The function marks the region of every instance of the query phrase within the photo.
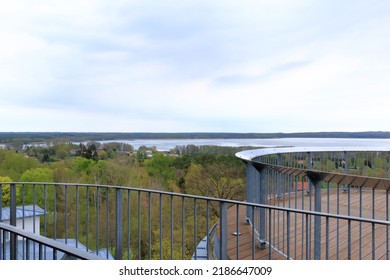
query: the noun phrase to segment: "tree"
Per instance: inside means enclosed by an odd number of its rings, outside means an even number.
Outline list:
[[[97,150],[97,147],[95,143],[91,143],[87,144],[87,146],[81,143],[80,142],[79,149],[77,152],[78,155],[87,159],[91,159],[96,161],[100,158],[99,157]]]
[[[36,168],[27,170],[22,174],[21,178],[21,182],[54,182],[54,177],[53,170],[46,168]],[[39,184],[37,189],[35,185],[26,184],[23,186],[25,189],[25,199],[26,203],[36,203],[40,205],[44,204],[45,191],[44,190],[43,185]],[[50,195],[52,191],[52,187],[50,193]]]
[[[3,206],[8,206],[10,203],[10,185],[8,184],[2,184],[2,182],[12,182],[12,180],[10,177],[6,176],[0,176],[0,187],[2,191],[2,200]],[[20,198],[20,188],[16,188],[16,193],[17,199]]]
[[[174,180],[175,176],[175,173],[173,168],[173,162],[172,158],[166,156],[160,153],[155,153],[151,159],[147,161],[146,161],[145,165],[148,172],[148,173],[156,178],[161,182],[164,187],[167,187],[170,180]]]
[[[205,196],[208,197],[214,197],[218,198],[240,200],[244,199],[245,191],[245,179],[241,169],[234,166],[227,166],[220,163],[210,163],[205,165],[193,163],[190,167],[185,178],[185,190],[187,193]],[[219,211],[217,205],[211,204],[213,213],[218,216]]]

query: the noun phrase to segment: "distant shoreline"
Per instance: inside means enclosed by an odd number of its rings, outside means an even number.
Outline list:
[[[121,140],[157,139],[163,140],[164,139],[259,139],[304,138],[362,138],[383,139],[390,138],[390,132],[378,131],[369,131],[365,132],[308,132],[286,133],[239,133],[209,132],[168,133],[138,132],[131,133],[95,132],[0,132],[0,143],[22,142],[23,143],[54,141],[67,141],[71,142],[94,141]]]

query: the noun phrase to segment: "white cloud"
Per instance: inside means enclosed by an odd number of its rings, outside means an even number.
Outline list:
[[[2,43],[0,47],[0,102],[7,107],[0,111],[0,118],[9,120],[2,130],[127,131],[238,131],[244,132],[330,130],[390,130],[385,114],[390,85],[388,79],[390,68],[388,14],[390,6],[385,2],[349,1],[335,4],[331,1],[177,1],[128,1],[124,0],[74,1],[1,1],[0,19]],[[11,120],[7,114],[11,109],[19,115]]]

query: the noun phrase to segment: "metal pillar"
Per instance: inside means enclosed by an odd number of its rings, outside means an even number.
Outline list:
[[[227,260],[228,258],[227,250],[228,244],[228,226],[227,207],[227,203],[225,202],[220,202],[220,237],[219,235],[220,243],[220,256],[220,260]]]
[[[255,179],[257,171],[256,170],[252,164],[248,162],[246,162],[246,201],[249,202],[255,202],[254,199],[254,192],[256,184],[255,183]],[[251,220],[253,213],[253,208],[247,205],[246,210],[246,222],[249,224],[254,222]]]
[[[261,204],[266,204],[267,202],[267,195],[268,197],[266,185],[267,171],[267,170],[264,165],[257,164],[255,167],[257,171],[256,182],[255,186],[257,186],[255,193],[256,201],[256,203]],[[259,237],[258,235],[260,249],[264,249],[265,247],[266,241],[265,243],[266,237],[266,209],[260,207],[258,210],[258,231]]]
[[[317,173],[313,172],[309,172],[308,171],[307,176],[309,179],[313,184],[315,189],[314,204],[314,211],[317,212],[321,212],[322,210],[322,206],[321,208],[322,203],[321,198],[322,190],[321,188],[322,184],[322,180],[321,176]],[[321,258],[321,217],[315,214],[314,219],[314,259],[316,260],[320,260]],[[308,243],[307,246],[309,245]]]

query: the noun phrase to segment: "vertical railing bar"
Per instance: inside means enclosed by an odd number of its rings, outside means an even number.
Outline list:
[[[269,235],[268,233],[269,237],[269,244],[268,248],[269,252],[269,260],[272,260],[272,240],[273,242],[272,237],[272,217],[271,219],[272,213],[272,209],[270,208],[268,208],[269,218],[268,217],[269,227],[268,225]]]
[[[65,244],[69,243],[68,242],[68,186],[66,185],[64,186],[65,190],[65,209],[64,213],[65,217]]]
[[[375,260],[375,234],[376,236],[375,231],[375,223],[372,223],[372,233],[371,231],[372,237],[372,260]]]
[[[106,215],[105,213],[106,219],[106,225],[105,230],[106,236],[106,243],[105,248],[107,248],[106,253],[106,257],[108,260],[108,256],[109,250],[108,251],[109,245],[109,220],[110,222],[109,213],[109,189],[107,186],[106,191]],[[98,249],[99,251],[99,247],[96,248],[96,252],[97,256],[99,254]],[[119,229],[116,230],[117,234]],[[121,255],[120,251],[119,254]],[[122,236],[121,237],[122,239]]]
[[[138,210],[138,229],[138,260],[141,260],[141,193],[142,192],[138,191],[138,206],[137,204]]]
[[[386,259],[389,260],[389,227],[387,224],[386,229]],[[386,192],[386,221],[389,221],[389,189],[387,189]]]
[[[17,227],[16,226],[16,186],[13,182],[10,185],[10,225]],[[17,258],[17,238],[16,234],[11,232],[10,235],[10,260],[16,260]]]
[[[330,259],[329,258],[329,219],[330,218],[326,217],[326,260]],[[327,182],[327,213],[330,213],[330,182]],[[328,167],[329,170],[332,170],[330,169],[332,168]],[[333,154],[330,154],[330,158],[332,155]]]
[[[362,222],[359,222],[359,258],[361,261],[362,257]],[[362,197],[362,187],[360,187],[359,190],[359,216],[362,217],[362,202],[363,204]]]
[[[227,232],[228,228],[227,205],[227,202],[221,202],[219,203],[220,211],[220,222],[219,220],[220,226],[219,238],[220,240],[220,260],[224,260],[228,259],[227,253],[228,241],[228,236]],[[253,226],[252,229],[254,228]]]
[[[372,191],[372,219],[375,219],[375,188],[373,188]]]
[[[44,236],[47,236],[47,217],[46,217],[48,212],[47,209],[47,186],[48,185],[44,184],[44,213],[43,218],[44,222],[43,231]],[[47,254],[46,245],[44,251],[45,256],[45,260],[47,258]]]
[[[184,260],[185,254],[184,250],[185,248],[185,201],[183,196],[182,198],[182,207],[181,211],[182,227],[182,242],[181,246],[182,254],[182,260]]]
[[[207,256],[207,260],[209,260],[211,259],[210,252],[210,223],[209,225],[210,219],[209,202],[209,200],[206,200],[206,230],[207,234],[206,245]]]
[[[57,249],[53,249],[53,260],[57,260],[58,259],[57,254],[58,250]]]
[[[284,251],[285,245],[285,233],[284,235],[285,229],[285,214],[286,213],[282,212],[282,234],[283,232],[282,237],[282,247]],[[285,207],[285,201],[283,196],[283,201],[282,206]],[[282,179],[285,179],[285,177],[282,173],[281,176],[282,177],[284,178]],[[283,180],[284,184],[286,182]],[[284,194],[283,195],[284,197]]]
[[[336,259],[339,259],[339,234],[340,236],[339,229],[339,219],[337,219],[336,224],[336,233],[337,231],[336,238]],[[337,210],[336,210],[338,215],[340,211],[340,186],[341,185],[337,184]]]
[[[2,203],[2,199],[0,199],[0,222],[2,222],[2,210],[3,206]],[[2,191],[3,185],[0,181],[0,198],[2,198]],[[0,252],[0,260],[1,258],[1,251]],[[1,250],[1,247],[0,249]]]
[[[130,260],[131,258],[131,210],[131,191],[129,190],[127,190],[127,259]]]
[[[163,248],[163,244],[162,227],[162,222],[163,224],[162,215],[162,195],[160,192],[159,197],[159,215],[160,231],[160,260],[162,260],[163,255],[162,246]]]
[[[76,248],[78,248],[79,238],[79,185],[76,185],[76,217],[76,225],[75,234],[76,244]]]
[[[239,229],[239,204],[236,204],[236,259],[239,260],[239,234],[240,236]]]
[[[43,200],[44,205],[43,206],[45,215],[44,213],[43,221],[44,219],[43,232],[44,236],[47,236],[47,224],[46,226],[47,221],[46,217],[47,209],[47,184],[43,184],[43,189],[44,195],[43,193],[44,198],[43,196],[44,202]]]
[[[27,238],[25,241],[26,247],[26,253],[25,258],[26,260],[30,260],[30,239]]]
[[[86,202],[86,247],[88,251],[89,245],[89,213],[89,186],[87,186],[86,189],[86,194],[85,198]]]
[[[33,184],[33,233],[36,233],[36,223],[35,219],[36,207],[36,184]],[[24,205],[22,206],[23,210],[23,222],[25,218],[25,207]],[[33,249],[35,253],[36,248],[36,242],[33,242]],[[35,258],[35,254],[34,255],[34,260]]]
[[[6,258],[6,242],[2,242],[1,246],[0,255],[1,259],[5,260]],[[3,240],[6,240],[6,230],[2,230],[0,231],[2,236]]]
[[[374,261],[375,257],[375,225],[376,224],[372,223],[372,258]],[[375,219],[375,188],[373,188],[372,191],[372,219]]]
[[[290,211],[287,210],[286,212],[287,218],[287,260],[291,259],[290,258]]]
[[[123,258],[123,204],[122,189],[119,188],[115,188],[115,242],[115,256],[116,260],[122,260]],[[109,248],[107,243],[106,257],[107,259],[109,258],[108,254],[109,252],[108,248]],[[109,220],[108,217],[107,220]]]
[[[36,227],[35,217],[36,215],[36,202],[37,204],[36,199],[36,184],[33,184],[33,216],[32,214],[33,218],[33,233],[36,233],[35,227]],[[25,218],[25,213],[24,204],[23,207],[23,221]],[[35,242],[34,243],[35,245]]]
[[[297,259],[297,235],[297,214],[295,211],[294,216],[295,214],[294,223],[295,230],[294,239],[294,259]],[[295,188],[295,192],[294,209],[297,209],[297,200],[298,182],[298,177],[294,176]]]
[[[311,256],[311,243],[310,234],[311,236],[310,229],[311,225],[310,220],[311,220],[311,216],[309,216],[309,214],[304,215],[306,216],[306,259],[309,260]]]
[[[5,244],[5,240],[3,236],[4,234],[4,232],[1,228],[0,231],[0,239],[4,240],[4,242],[0,242],[0,260],[4,259],[3,258],[3,245]],[[1,193],[1,187],[2,187],[0,183],[0,198],[2,194]],[[0,206],[0,216],[2,211],[1,212],[2,207],[1,209],[1,203]],[[2,222],[1,219],[1,215],[0,218],[0,222]],[[0,203],[1,201],[3,199],[0,199]]]
[[[351,260],[352,259],[351,250],[352,250],[351,246],[352,242],[351,227],[351,221],[352,220],[348,219],[348,260]]]
[[[22,229],[25,229],[25,214],[24,216],[25,210],[25,186],[26,185],[22,184],[22,214],[23,212],[22,217]],[[23,255],[25,252],[25,248],[26,247],[22,246]]]
[[[171,205],[170,213],[171,217],[170,222],[171,222],[170,233],[170,239],[171,237],[170,244],[170,250],[171,260],[173,260],[174,256],[173,256],[174,234],[174,201],[174,197],[171,193],[170,198],[170,207]]]
[[[256,259],[255,258],[255,233],[254,229],[255,229],[254,223],[251,228],[252,244],[252,260]],[[252,215],[251,220],[254,221],[254,215],[256,208],[257,207],[252,206]]]
[[[54,185],[54,194],[53,192],[54,198],[54,203],[53,215],[54,217],[53,228],[54,226],[53,231],[54,239],[58,238],[57,237],[57,228],[56,223],[57,225],[57,195],[58,185]]]
[[[99,213],[100,205],[100,191],[99,187],[96,187],[96,196],[95,200],[96,212],[96,218],[95,233],[96,237],[95,244],[96,253],[98,251],[99,245],[99,241],[100,237],[99,233],[100,221],[100,211]]]
[[[106,248],[109,248],[110,240],[110,234],[109,236],[110,230],[110,203],[109,205],[110,199],[110,189],[106,187]],[[122,242],[118,241],[115,241],[116,245],[118,245],[116,249],[119,249],[120,251],[115,253],[120,257],[118,258],[122,258]],[[121,224],[120,225],[116,231],[116,232],[118,236],[122,241],[122,219],[120,219],[119,223]],[[119,212],[118,215],[122,216],[122,203],[120,204],[116,205],[120,208],[116,210]],[[122,202],[121,192],[116,192],[115,193],[115,197],[119,193],[118,202],[119,200]],[[108,257],[108,249],[107,251],[107,259]],[[119,247],[119,244],[116,243],[121,243]],[[98,249],[99,248],[95,249],[98,250]]]
[[[193,201],[193,210],[194,222],[193,227],[194,231],[193,232],[194,238],[193,240],[195,261],[197,258],[197,209],[196,198],[194,198]]]
[[[151,192],[148,192],[148,257],[150,261],[152,258],[152,252],[151,248],[152,244],[152,227],[151,204]]]
[[[329,217],[326,217],[326,260],[329,260]]]
[[[42,243],[39,243],[39,260],[43,260],[43,247]],[[33,242],[34,244],[36,243],[34,242]],[[35,250],[34,251],[35,253]]]

